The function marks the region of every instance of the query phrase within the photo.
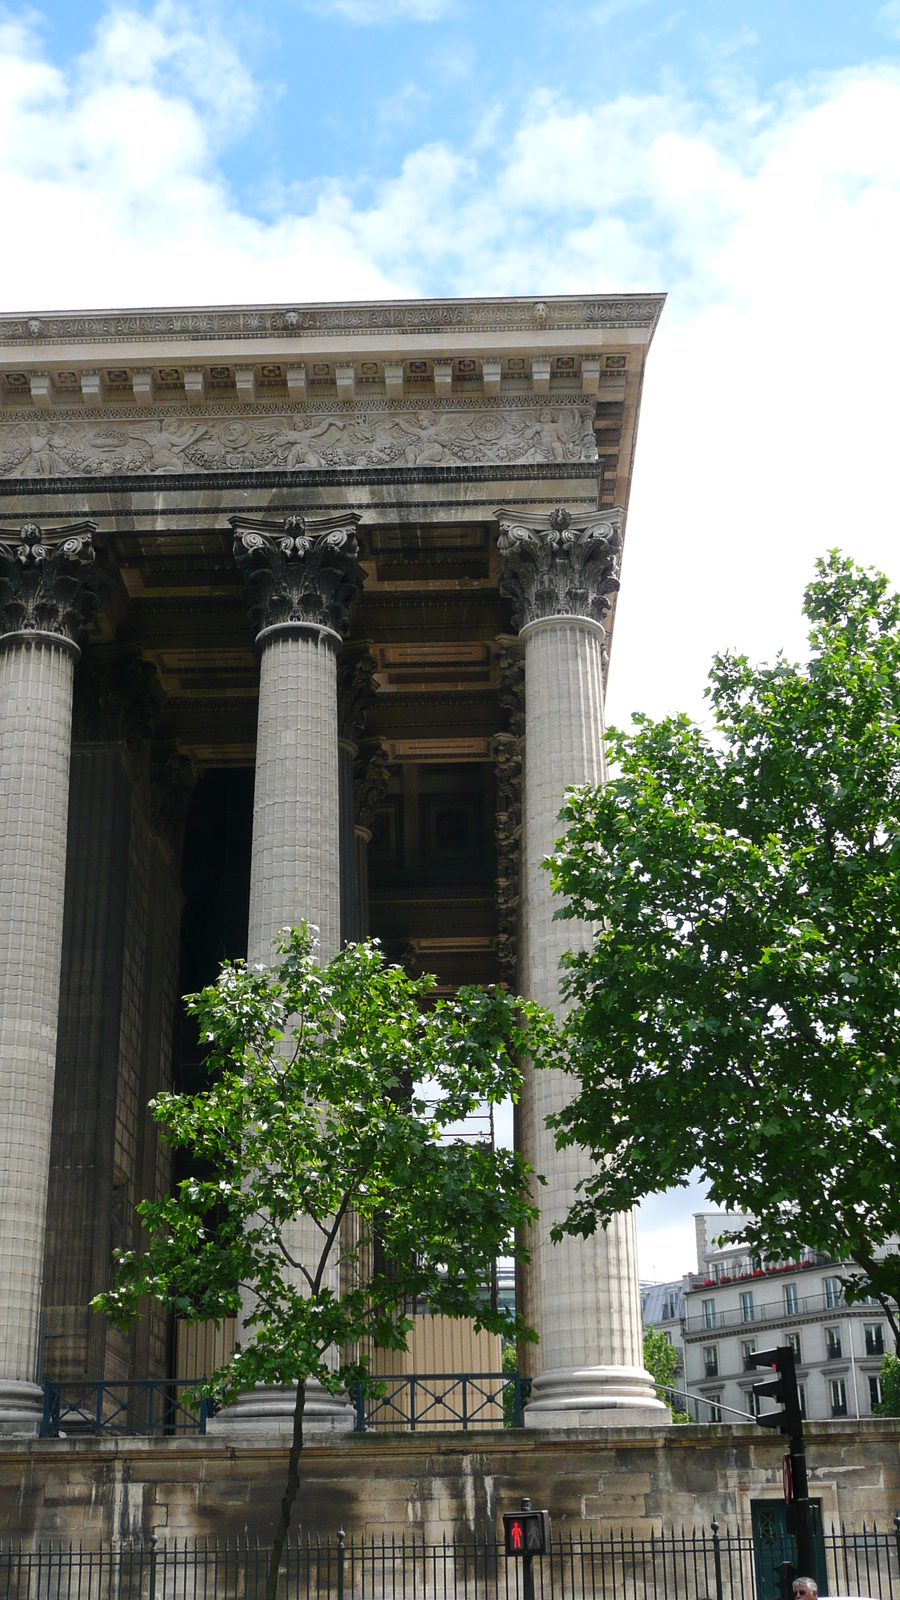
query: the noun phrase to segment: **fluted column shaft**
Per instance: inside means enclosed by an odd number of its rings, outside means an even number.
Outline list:
[[[525,653],[525,718],[520,983],[523,992],[560,1016],[560,958],[566,950],[590,949],[592,930],[583,922],[553,920],[559,905],[543,864],[563,830],[558,818],[567,787],[604,781],[603,720],[604,629],[598,618],[608,606],[607,596],[617,585],[618,526],[598,516],[573,529],[566,512],[526,525],[500,522],[506,590],[517,602]],[[621,1214],[587,1240],[567,1236],[559,1245],[550,1241],[551,1228],[566,1217],[590,1160],[579,1146],[559,1151],[545,1120],[572,1100],[573,1081],[561,1071],[539,1070],[527,1074],[521,1120],[529,1162],[548,1180],[535,1193],[541,1214],[530,1239],[533,1260],[526,1278],[532,1302],[524,1310],[539,1332],[538,1368],[525,1420],[532,1428],[656,1424],[668,1416],[643,1368],[641,1315],[634,1213]]]
[[[53,641],[23,642],[20,634],[0,652],[0,1431],[35,1430],[42,1402],[36,1380],[58,1009],[64,899],[74,654]]]
[[[346,618],[348,603],[361,584],[356,561],[355,519],[324,518],[310,523],[294,517],[282,525],[235,517],[235,555],[245,572],[252,613],[263,625],[256,639],[261,653],[247,960],[252,964],[268,965],[274,960],[273,942],[283,929],[306,921],[316,932],[320,965],[334,957],[341,944],[341,851],[337,658],[342,642],[336,625]],[[264,1388],[242,1396],[220,1416],[226,1430],[289,1434],[295,1397],[292,1390]],[[305,1426],[350,1429],[354,1423],[351,1408],[311,1382],[306,1391]],[[318,1259],[322,1236],[311,1219],[298,1217],[285,1232],[285,1242],[292,1256],[311,1265]],[[297,1287],[305,1292],[305,1279],[297,1272]]]
[[[0,540],[0,1434],[36,1432],[42,1408],[38,1374],[40,1315],[62,949],[74,665],[79,653],[74,638],[94,598],[84,590],[83,572],[93,561],[90,524],[75,525],[72,538],[44,536],[33,523],[24,527],[19,540]]]
[[[336,655],[341,640],[333,630],[296,624],[263,632],[254,800],[248,950],[248,961],[268,965],[272,959],[272,943],[282,928],[307,920],[318,929],[320,963],[326,963],[340,947],[340,864]]]

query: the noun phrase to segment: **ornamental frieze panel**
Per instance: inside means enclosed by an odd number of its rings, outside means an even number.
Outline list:
[[[654,328],[662,310],[663,296],[635,296],[543,301],[419,302],[408,304],[338,305],[306,307],[155,311],[44,316],[39,315],[0,317],[0,342],[157,339],[285,336],[327,333],[339,335],[396,330],[409,333],[446,329],[482,331],[542,327],[575,328],[601,325],[611,328]]]
[[[481,405],[447,407],[327,409],[238,417],[231,413],[190,418],[179,414],[117,421],[35,418],[0,424],[0,477],[48,479],[57,476],[147,475],[239,471],[279,471],[308,468],[369,469],[439,465],[508,465],[597,461],[592,406],[556,405],[521,407]]]

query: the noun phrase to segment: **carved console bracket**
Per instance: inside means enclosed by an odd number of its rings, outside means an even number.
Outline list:
[[[582,616],[600,623],[610,608],[610,598],[619,588],[622,510],[618,508],[574,516],[561,507],[546,515],[536,514],[521,522],[516,513],[501,507],[495,512],[499,525],[498,547],[502,564],[501,591],[514,602],[514,625],[520,629],[535,621],[553,617]]]
[[[230,520],[234,533],[234,556],[245,578],[245,594],[250,615],[262,633],[293,626],[320,628],[340,633],[348,623],[350,605],[363,589],[364,577],[359,565],[356,529],[361,518],[353,512],[315,518],[292,516],[276,521],[233,516]]]
[[[46,533],[35,523],[25,523],[17,537],[0,538],[0,638],[29,634],[65,644],[77,654],[77,641],[98,599],[94,569],[95,555],[92,537],[96,530],[92,522],[82,521]]]

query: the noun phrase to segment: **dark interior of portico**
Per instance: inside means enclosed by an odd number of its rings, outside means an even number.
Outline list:
[[[224,517],[199,507],[164,530],[151,508],[123,517],[102,501],[90,510],[106,553],[107,601],[92,630],[79,672],[75,747],[73,755],[66,917],[44,1298],[44,1377],[76,1381],[167,1375],[174,1355],[166,1321],[150,1317],[132,1337],[116,1334],[88,1311],[89,1299],[111,1281],[113,1248],[140,1246],[137,1201],[164,1192],[181,1170],[156,1135],[146,1104],[161,1087],[200,1088],[203,1051],[180,997],[214,980],[222,960],[246,955],[259,662]],[[510,609],[500,592],[491,521],[360,527],[365,590],[352,616],[339,670],[340,734],[355,757],[356,862],[367,877],[366,930],[413,974],[434,973],[438,992],[509,976],[500,956],[498,826],[511,820],[497,765],[497,741],[517,731],[509,693]],[[267,502],[253,509],[272,517],[304,508]],[[353,796],[342,808],[341,829],[354,835]]]

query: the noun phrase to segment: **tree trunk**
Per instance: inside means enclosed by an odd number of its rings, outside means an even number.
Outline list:
[[[306,1391],[305,1379],[298,1382],[294,1411],[292,1440],[289,1454],[287,1478],[281,1504],[280,1514],[271,1554],[266,1600],[276,1600],[278,1580],[286,1538],[290,1526],[293,1508],[300,1482],[299,1464],[303,1443],[303,1419]]]

